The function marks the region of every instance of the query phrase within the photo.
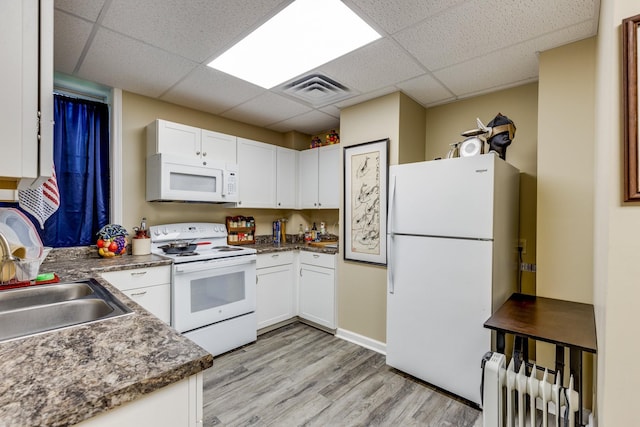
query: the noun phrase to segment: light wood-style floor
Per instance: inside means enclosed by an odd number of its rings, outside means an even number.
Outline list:
[[[483,424],[480,411],[435,390],[424,383],[386,366],[384,356],[301,323],[295,323],[259,336],[257,342],[215,358],[213,367],[205,372],[204,397],[205,426],[354,426],[438,426],[479,427]]]

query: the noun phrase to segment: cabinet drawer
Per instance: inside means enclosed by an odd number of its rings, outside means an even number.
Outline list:
[[[167,324],[170,324],[170,283],[159,285],[151,286],[123,291],[124,294],[163,321]]]
[[[170,284],[171,280],[171,266],[161,266],[157,267],[153,267],[104,272],[100,276],[122,291],[148,286],[162,284]]]
[[[264,268],[293,263],[293,251],[282,251],[273,253],[261,254],[257,255],[257,262],[256,269]]]
[[[318,253],[301,250],[300,253],[300,264],[308,264],[323,267],[334,269],[335,267],[335,255],[331,254]]]

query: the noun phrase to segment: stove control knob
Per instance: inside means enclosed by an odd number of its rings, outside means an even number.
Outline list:
[[[165,227],[164,229],[163,227],[162,233],[165,235],[167,235],[169,232],[167,227]]]
[[[159,229],[155,229],[153,232],[153,233],[155,236],[159,236],[161,233]]]

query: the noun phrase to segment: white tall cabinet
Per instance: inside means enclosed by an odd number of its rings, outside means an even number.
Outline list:
[[[304,209],[313,208],[330,208],[335,209],[339,208],[340,157],[340,146],[336,144],[301,151],[299,155],[299,193],[300,207]]]
[[[0,188],[23,188],[33,185],[39,185],[51,176],[53,160],[53,0],[0,1],[0,15],[2,19],[2,37],[0,37],[0,56],[2,63],[0,70],[0,139],[4,142],[0,165]]]

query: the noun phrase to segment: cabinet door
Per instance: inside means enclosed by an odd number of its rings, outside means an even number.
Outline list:
[[[328,328],[335,329],[335,273],[334,269],[320,267],[308,264],[301,264],[300,270],[299,291],[299,316],[303,318]]]
[[[236,164],[237,162],[237,152],[236,137],[234,136],[202,129],[201,134],[201,154],[203,159],[208,160]]]
[[[201,158],[201,129],[194,127],[162,120],[157,120],[156,148],[158,153],[165,153],[180,157],[197,158]]]
[[[323,208],[339,208],[340,194],[340,146],[336,144],[318,148],[318,207]]]
[[[297,167],[298,151],[281,147],[277,147],[277,159],[276,182],[277,189],[276,194],[276,208],[296,208],[297,192]]]
[[[170,284],[167,283],[162,285],[143,287],[145,288],[134,289],[123,291],[124,294],[164,322],[169,326],[171,321],[170,314]]]
[[[276,146],[242,138],[238,138],[238,146],[239,188],[238,207],[271,208],[275,207],[276,203]]]
[[[259,329],[290,319],[294,316],[293,301],[293,264],[287,264],[274,267],[262,268],[256,270],[257,276],[256,313],[258,328]]]
[[[2,36],[0,40],[0,57],[4,60],[0,72],[0,92],[2,96],[0,103],[0,140],[3,144],[0,160],[1,181],[12,182],[3,188],[15,188],[15,184],[19,183],[21,187],[31,185],[36,178],[43,177],[34,184],[39,185],[51,175],[51,167],[53,160],[53,35],[53,0],[25,0],[20,2],[10,1],[0,2],[0,16],[2,16]],[[38,102],[42,102],[41,135],[41,142],[38,141]],[[39,55],[39,38],[42,45]],[[38,28],[39,14],[42,21]],[[39,68],[42,76],[39,82]]]
[[[301,208],[317,208],[318,198],[318,149],[311,149],[307,150],[299,151],[299,200]]]

